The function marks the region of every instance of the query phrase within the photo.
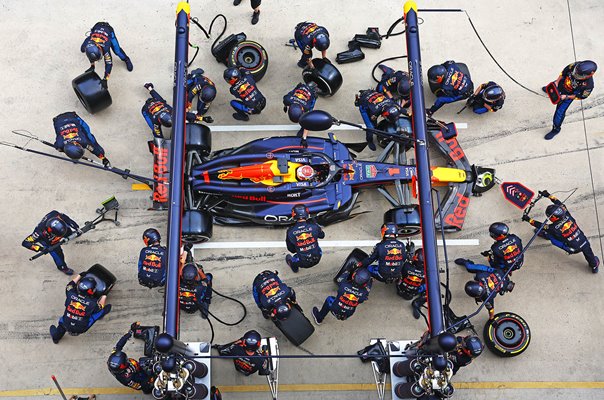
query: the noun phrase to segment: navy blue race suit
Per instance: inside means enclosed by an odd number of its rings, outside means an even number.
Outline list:
[[[314,40],[318,34],[324,34],[329,36],[327,29],[311,22],[302,22],[297,24],[295,28],[294,37],[297,45],[302,52],[302,56],[298,63],[301,66],[312,59],[312,50],[314,47]]]
[[[153,89],[149,91],[151,97],[147,99],[141,110],[143,116],[148,125],[151,129],[155,138],[163,138],[162,127],[160,117],[165,113],[172,115],[172,108],[158,92]],[[199,120],[200,116],[192,112],[186,112],[186,120],[190,123]]]
[[[298,268],[308,268],[312,267],[320,262],[322,254],[322,250],[319,246],[318,239],[323,239],[325,234],[319,225],[313,222],[305,221],[299,221],[288,229],[286,235],[286,242],[287,248],[291,253],[295,253],[291,258],[291,266],[295,273]]]
[[[364,260],[360,263],[360,267],[366,267],[372,276],[374,278],[382,282],[391,283],[400,280],[404,263],[407,258],[407,254],[405,244],[395,239],[385,239],[375,245],[371,254]],[[370,265],[377,261],[378,265]]]
[[[397,293],[406,300],[411,300],[416,296],[422,296],[425,292],[425,274],[424,265],[416,261],[407,259],[402,267],[401,277],[397,282]]]
[[[86,47],[91,46],[97,46],[101,51],[105,66],[104,79],[108,79],[110,75],[113,66],[111,52],[112,49],[120,59],[128,64],[131,61],[120,46],[115,34],[114,29],[106,22],[97,22],[91,29],[89,35],[82,44],[80,49],[83,54],[86,50]],[[90,66],[94,67],[94,63]]]
[[[457,346],[453,351],[449,353],[449,357],[453,364],[453,374],[455,375],[460,368],[469,365],[473,361],[474,357],[470,354],[464,351],[462,342],[464,338],[457,336]]]
[[[370,280],[364,287],[360,287],[349,281],[345,280],[339,284],[337,296],[328,296],[324,302],[323,306],[315,316],[315,317],[320,324],[330,311],[338,320],[346,320],[354,314],[357,306],[367,300],[372,286],[372,281]]]
[[[201,74],[194,74],[196,75],[189,74],[187,78],[186,84],[187,88],[187,103],[191,104],[194,98],[197,97],[197,107],[196,107],[198,115],[204,115],[208,111],[211,104],[212,100],[204,101],[202,98],[202,90],[207,86],[212,86],[215,90],[215,84],[208,78]]]
[[[468,75],[463,72],[454,61],[447,61],[442,64],[447,70],[446,74],[438,89],[436,89],[434,93],[437,97],[436,101],[428,110],[428,115],[431,115],[443,106],[443,105],[461,100],[470,97],[473,93],[473,83]]]
[[[68,229],[65,237],[68,237],[74,233],[79,229],[79,225],[65,214],[63,214],[55,210],[53,210],[44,216],[44,217],[36,227],[32,233],[23,240],[22,246],[36,252],[42,251],[60,242],[63,236],[57,236],[47,230],[46,225],[47,221],[52,218],[59,218],[67,225]],[[58,269],[62,271],[68,268],[64,258],[64,254],[60,246],[49,253],[53,259]]]
[[[495,102],[486,102],[483,97],[486,90],[494,86],[498,86],[495,82],[491,81],[480,85],[477,90],[477,94],[473,96],[472,101],[472,108],[474,113],[479,114],[483,114],[489,112],[496,112],[502,108],[505,100],[505,96],[504,96]]]
[[[290,304],[295,303],[296,299],[294,290],[289,287],[281,281],[276,272],[266,270],[256,276],[252,284],[253,296],[257,306],[261,309],[263,316],[267,319],[273,316],[273,310],[280,305],[285,304]]]
[[[513,284],[509,286],[511,282],[509,276],[504,279],[503,280],[504,272],[500,270],[495,270],[492,272],[477,272],[474,277],[475,281],[480,283],[483,288],[485,289],[482,296],[475,301],[478,302],[484,302],[493,291],[499,292],[499,294],[503,294],[513,288]],[[494,314],[494,301],[497,295],[494,295],[489,301],[485,303],[485,307],[489,312],[491,318]]]
[[[303,83],[298,83],[296,87],[289,92],[283,96],[284,112],[287,112],[289,107],[294,104],[300,105],[304,113],[308,112],[313,110],[316,103],[317,98],[317,94],[316,89],[311,88],[307,84]],[[298,137],[302,137],[304,129],[300,129],[297,135]]]
[[[400,108],[400,106],[393,100],[389,98],[382,93],[369,89],[360,91],[357,99],[355,102],[355,106],[357,106],[364,122],[367,128],[374,129],[376,128],[378,119],[380,117],[386,117],[386,113],[393,107]],[[370,131],[366,131],[366,139],[369,144],[373,144],[373,133]]]
[[[139,256],[138,267],[138,279],[140,284],[149,288],[152,288],[165,285],[167,265],[167,254],[166,247],[159,245],[150,245],[141,249]]]
[[[242,77],[230,87],[229,92],[238,99],[230,102],[231,107],[238,113],[246,116],[249,114],[260,114],[266,105],[266,100],[265,98],[258,88],[252,75],[247,70],[240,68],[240,70]]]
[[[77,283],[71,280],[66,287],[66,295],[64,315],[60,319],[57,327],[61,337],[66,331],[72,334],[79,334],[84,333],[98,320],[108,313],[109,307],[104,307],[99,303],[97,298],[90,296],[86,296],[77,292]]]
[[[410,106],[410,94],[403,97],[398,93],[398,83],[405,80],[409,81],[409,75],[403,71],[393,69],[384,65],[380,65],[379,68],[383,71],[381,78],[376,87],[376,91],[380,92],[391,98],[398,99],[401,101],[400,105],[405,108]]]
[[[583,80],[578,80],[573,77],[572,72],[575,66],[575,62],[564,68],[559,77],[558,90],[561,95],[572,96],[582,100],[588,98],[594,87],[593,77]],[[554,129],[560,129],[565,117],[565,113],[574,99],[564,99],[557,103],[553,119],[553,125]]]
[[[555,246],[560,248],[570,254],[582,253],[590,267],[597,267],[599,262],[592,249],[589,241],[563,203],[553,196],[549,196],[552,203],[564,208],[565,216],[556,221],[545,225],[540,235],[551,242]],[[528,223],[537,228],[541,227],[541,222],[530,219]]]
[[[123,385],[130,388],[141,391],[146,394],[150,394],[153,389],[154,379],[155,379],[153,375],[149,375],[146,371],[142,369],[138,361],[132,358],[127,358],[127,362],[126,367],[118,372],[110,371],[115,378]],[[115,346],[111,354],[122,351],[127,342],[134,333],[131,330],[120,339]],[[149,343],[145,343],[145,347],[147,347]]]
[[[105,160],[105,151],[98,143],[86,122],[82,119],[74,112],[66,112],[53,117],[53,124],[56,136],[54,147],[58,150],[62,152],[66,143],[79,143],[81,147],[88,150],[101,160]]]
[[[460,261],[464,261],[464,265],[468,272],[484,272],[491,273],[497,270],[504,274],[514,264],[512,271],[516,271],[522,267],[524,259],[524,254],[522,254],[523,247],[521,239],[517,236],[513,234],[509,234],[504,238],[493,243],[489,252],[482,253],[485,255],[488,253],[488,259],[490,266],[475,263],[466,259],[457,259]]]
[[[269,362],[268,358],[253,358],[249,356],[267,355],[261,348],[250,354],[244,347],[244,341],[241,339],[234,342],[220,346],[217,346],[220,355],[237,356],[237,358],[233,359],[234,365],[236,370],[248,376],[257,372],[261,375],[269,375]]]
[[[198,268],[198,276],[196,280],[192,282],[185,281],[181,276],[179,290],[179,300],[181,310],[191,314],[201,310],[203,318],[207,316],[212,296],[212,273],[205,274]]]

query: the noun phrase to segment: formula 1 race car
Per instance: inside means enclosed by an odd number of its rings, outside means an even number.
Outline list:
[[[384,214],[384,221],[397,223],[400,235],[407,236],[418,234],[420,227],[418,206],[411,203],[402,190],[408,184],[415,194],[415,166],[404,163],[406,151],[412,148],[412,141],[389,141],[376,161],[358,160],[351,148],[358,146],[340,143],[331,132],[328,138],[308,137],[308,148],[302,147],[298,137],[271,137],[252,141],[239,147],[211,152],[211,131],[206,125],[192,124],[187,126],[185,172],[185,211],[183,217],[183,239],[192,242],[206,241],[212,236],[212,223],[224,225],[257,225],[280,226],[292,224],[291,207],[302,202],[309,208],[311,215],[319,224],[326,225],[346,220],[358,215],[353,213],[362,189],[374,188],[380,191],[394,207]],[[449,163],[450,167],[432,167],[432,181],[434,185],[445,185],[449,188],[441,206],[442,221],[437,216],[437,223],[447,231],[459,231],[463,224],[470,194],[480,194],[495,185],[494,170],[470,165],[455,138],[444,139],[441,131],[436,128],[431,130],[433,142]],[[155,155],[154,176],[154,208],[161,209],[167,206],[167,189],[162,183],[169,164],[169,140],[156,139],[150,143],[150,150]],[[395,185],[398,200],[385,189]],[[410,133],[411,126],[407,119],[403,121]],[[397,127],[381,126],[386,131]]]

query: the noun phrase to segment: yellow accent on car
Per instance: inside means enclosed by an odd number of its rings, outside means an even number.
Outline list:
[[[460,169],[443,167],[435,167],[432,171],[432,183],[447,182],[465,182],[467,177],[465,171]]]
[[[178,3],[176,10],[176,14],[177,14],[181,11],[185,11],[188,14],[190,14],[190,7],[189,3],[183,1],[183,2]]]

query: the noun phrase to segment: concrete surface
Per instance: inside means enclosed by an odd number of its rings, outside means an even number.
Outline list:
[[[162,293],[138,286],[135,269],[142,231],[152,225],[165,232],[166,214],[147,211],[149,192],[131,192],[130,183],[114,176],[1,147],[0,168],[4,175],[0,209],[0,269],[3,277],[0,287],[0,397],[36,398],[32,393],[7,391],[51,388],[50,374],[58,375],[64,387],[120,387],[104,364],[114,344],[135,319],[145,324],[161,324]],[[65,1],[0,2],[0,49],[4,64],[0,78],[2,91],[1,140],[23,143],[9,131],[24,128],[50,141],[53,137],[51,118],[64,111],[76,110],[88,123],[114,165],[150,175],[151,159],[145,142],[152,136],[139,111],[147,96],[142,84],[151,80],[162,95],[171,100],[175,1],[120,2]],[[476,84],[495,79],[507,92],[506,106],[496,114],[477,116],[467,112],[457,116],[460,105],[445,106],[436,116],[470,124],[458,137],[472,164],[494,167],[502,180],[522,182],[535,189],[562,191],[579,188],[567,204],[601,256],[586,144],[590,152],[600,224],[604,226],[603,73],[595,75],[596,90],[584,103],[587,144],[579,104],[572,104],[561,134],[549,143],[541,138],[549,129],[554,108],[548,101],[513,84],[493,63],[476,38],[464,14],[423,14],[421,33],[424,69],[450,58],[468,63]],[[514,274],[515,292],[497,300],[497,309],[520,313],[529,323],[534,337],[527,353],[515,359],[500,359],[488,352],[456,376],[458,382],[601,382],[604,351],[599,338],[604,326],[601,275],[591,275],[581,255],[569,257],[540,240],[527,253],[525,268]],[[285,266],[281,249],[211,250],[196,253],[208,271],[213,273],[217,290],[240,298],[248,308],[248,318],[234,329],[215,324],[217,342],[231,341],[250,328],[279,337],[282,354],[354,353],[375,336],[396,339],[418,338],[426,326],[412,318],[409,304],[397,297],[393,288],[376,283],[369,302],[362,305],[352,319],[343,323],[330,317],[300,349],[289,345],[275,327],[257,312],[249,289],[254,276],[264,268],[278,269],[286,282],[296,288],[301,305],[307,312],[335,290],[331,278],[349,250],[329,250],[319,266],[294,275]],[[302,78],[295,64],[300,54],[283,45],[293,34],[295,23],[307,19],[329,27],[332,38],[330,57],[345,49],[348,39],[370,26],[379,26],[383,33],[402,10],[402,2],[373,0],[340,2],[308,1],[265,1],[259,25],[250,26],[251,11],[246,0],[237,9],[228,2],[191,1],[192,14],[206,27],[218,11],[229,17],[228,34],[243,31],[266,47],[270,58],[269,73],[259,84],[269,103],[262,115],[252,117],[250,124],[287,124],[280,97]],[[566,0],[486,2],[460,1],[420,1],[419,8],[466,8],[491,51],[510,74],[535,91],[555,78],[563,67],[574,60]],[[109,298],[114,310],[88,333],[79,337],[65,337],[58,346],[51,342],[47,329],[62,314],[66,277],[56,270],[49,256],[29,263],[30,253],[19,244],[46,212],[57,208],[81,222],[91,218],[100,202],[114,193],[121,202],[121,227],[106,224],[65,248],[67,262],[78,272],[100,262],[116,274],[119,280]],[[95,116],[89,115],[78,102],[69,82],[89,65],[79,49],[84,34],[98,20],[107,20],[115,27],[119,41],[135,65],[131,74],[117,57],[109,83],[114,105]],[[449,248],[449,256],[479,259],[478,252],[490,245],[486,227],[497,219],[511,225],[511,229],[527,241],[532,230],[520,221],[521,213],[502,198],[499,188],[471,201],[465,229],[450,238],[479,238],[482,247]],[[335,97],[318,101],[317,106],[344,120],[361,121],[352,103],[357,90],[373,86],[369,71],[378,60],[406,52],[402,36],[386,41],[380,50],[367,49],[365,61],[341,66],[345,84]],[[373,383],[370,369],[354,360],[282,361],[281,384]],[[570,1],[577,59],[591,58],[601,64],[604,7],[599,0]],[[328,239],[376,239],[387,202],[369,191],[362,196],[361,210],[372,212],[326,229]],[[604,389],[461,389],[456,398],[473,399],[604,399]],[[234,125],[227,86],[222,79],[223,66],[210,57],[210,42],[193,26],[191,42],[202,46],[194,67],[203,67],[218,86],[218,96],[209,113],[219,125]],[[277,229],[239,229],[215,227],[216,240],[281,240],[285,232]],[[213,363],[214,385],[263,385],[264,378],[237,375],[228,360]],[[468,314],[476,306],[463,292],[463,284],[471,276],[454,265],[450,266],[455,311]],[[280,398],[375,399],[375,392],[332,392],[283,392]],[[207,323],[197,316],[183,315],[181,327],[183,340],[210,340]],[[222,133],[214,135],[214,149],[237,145],[263,135],[256,133]],[[218,298],[212,303],[212,312],[229,320],[236,319],[241,311],[233,304]],[[264,399],[269,393],[225,393],[225,399]],[[131,357],[142,354],[142,343],[129,343],[125,349]],[[362,140],[363,133],[345,132],[338,137]],[[487,317],[484,313],[473,320],[480,331]],[[101,398],[139,398],[143,396],[113,394]],[[392,65],[403,68],[401,60]]]

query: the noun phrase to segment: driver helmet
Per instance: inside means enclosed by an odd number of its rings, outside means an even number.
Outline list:
[[[313,167],[309,165],[304,165],[297,168],[296,173],[297,179],[300,181],[304,181],[312,179],[315,175],[315,171]]]

